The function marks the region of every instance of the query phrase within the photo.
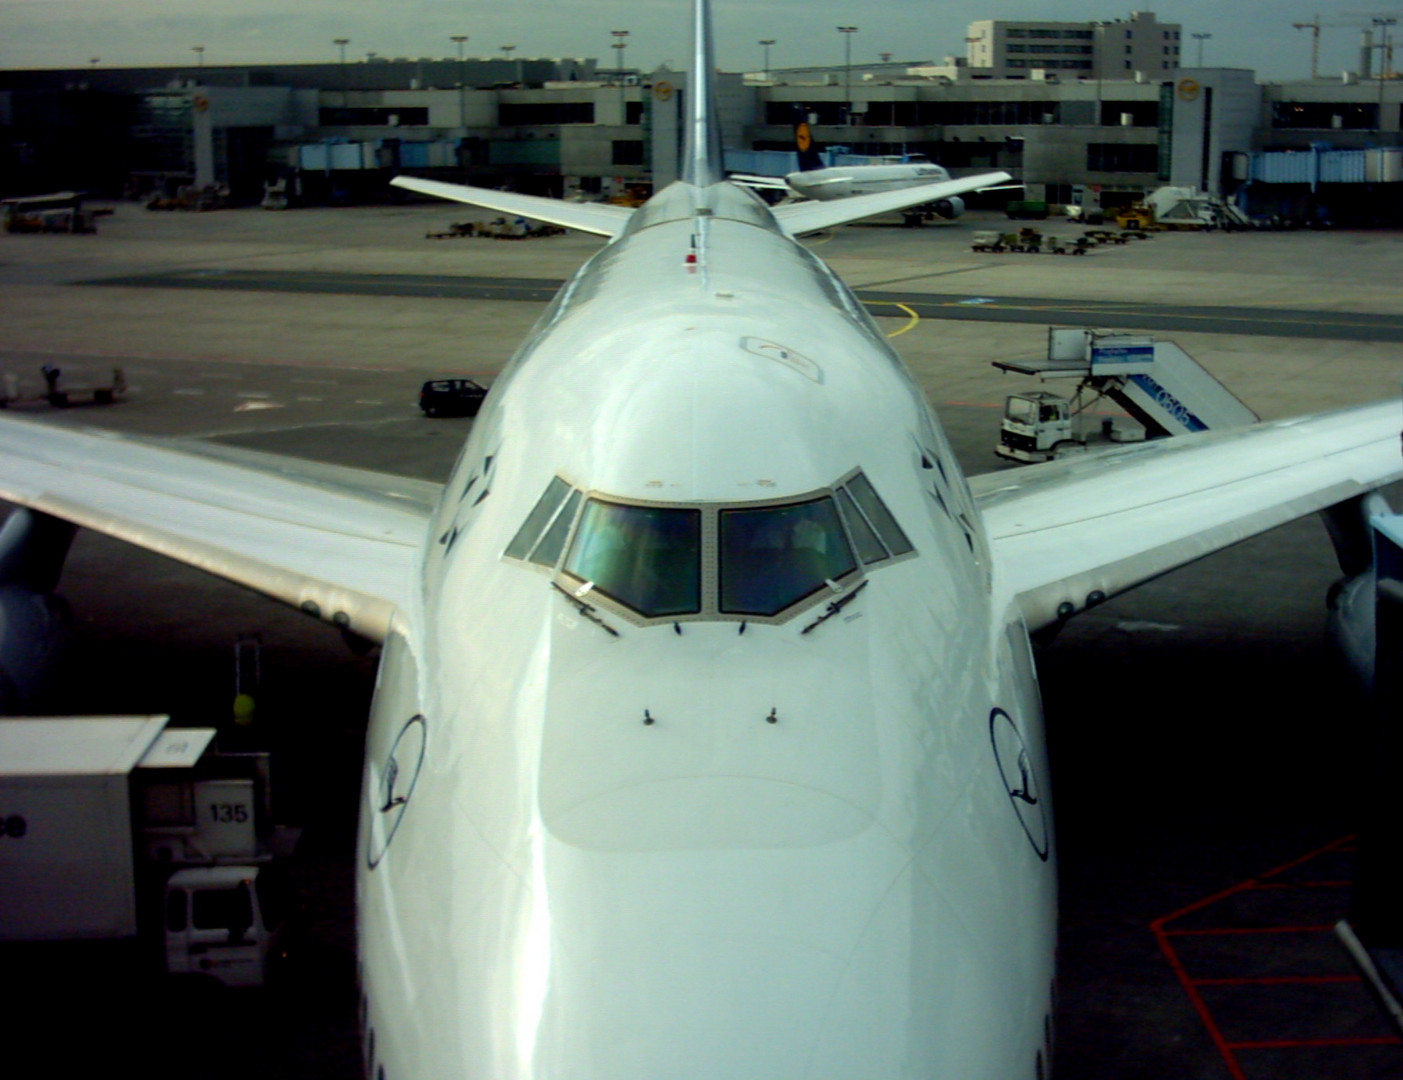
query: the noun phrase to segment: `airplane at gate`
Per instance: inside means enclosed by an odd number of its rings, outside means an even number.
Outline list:
[[[450,478],[441,486],[232,450],[78,432],[8,418],[0,422],[0,498],[145,546],[249,586],[384,646],[366,747],[356,885],[366,1073],[378,1080],[1035,1079],[1049,1075],[1057,861],[1031,631],[1051,627],[1109,596],[1288,519],[1363,497],[1402,474],[1397,403],[1160,442],[967,481],[921,391],[852,293],[794,235],[908,204],[909,190],[776,209],[723,178],[713,104],[708,0],[698,0],[684,176],[638,209],[581,205],[405,178],[398,185],[606,235],[611,240],[563,287],[490,392]],[[984,176],[941,186],[950,194],[996,180]]]
[[[731,180],[751,189],[784,192],[815,200],[824,201],[950,182],[952,177],[945,168],[930,162],[926,155],[918,153],[896,155],[870,164],[826,166],[814,144],[807,119],[798,118],[793,127],[800,168],[782,177],[735,173],[730,176]],[[939,216],[952,220],[963,214],[966,203],[957,195],[932,193],[913,205],[927,205]],[[994,177],[984,177],[985,184],[964,190],[999,190],[1023,185],[999,183]]]

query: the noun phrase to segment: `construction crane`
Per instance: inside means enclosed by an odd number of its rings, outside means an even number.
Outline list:
[[[1389,79],[1393,77],[1393,44],[1390,38],[1390,29],[1398,23],[1403,13],[1396,11],[1383,12],[1344,12],[1340,14],[1357,21],[1352,25],[1363,27],[1363,39],[1361,47],[1361,57],[1367,70],[1369,56],[1375,48],[1380,52],[1380,79]],[[1374,43],[1373,32],[1376,28],[1381,34],[1380,42]],[[1367,78],[1368,70],[1360,73]]]
[[[1310,76],[1313,81],[1318,77],[1319,40],[1322,25],[1318,14],[1308,23],[1299,22],[1293,23],[1292,27],[1299,30],[1310,29],[1312,33]]]
[[[1363,32],[1361,51],[1364,70],[1359,74],[1367,79],[1370,75],[1371,53],[1375,48],[1382,52],[1382,77],[1389,78],[1392,72],[1392,44],[1388,39],[1388,28],[1399,21],[1399,12],[1343,12],[1344,21],[1322,22],[1318,14],[1309,22],[1296,22],[1291,24],[1293,28],[1300,30],[1310,30],[1312,39],[1311,60],[1311,80],[1318,78],[1320,31],[1327,28],[1343,28],[1358,29]],[[1383,43],[1375,44],[1373,38],[1373,27],[1381,27],[1384,35]]]

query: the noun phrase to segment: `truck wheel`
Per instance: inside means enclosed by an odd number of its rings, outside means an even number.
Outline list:
[[[1051,458],[1057,460],[1082,455],[1087,452],[1087,445],[1072,440],[1065,440],[1055,443],[1051,449]]]
[[[60,391],[48,394],[48,403],[55,408],[64,408],[69,405],[69,401],[67,393]]]
[[[93,399],[95,404],[105,405],[112,404],[114,399],[112,390],[108,389],[95,389]]]

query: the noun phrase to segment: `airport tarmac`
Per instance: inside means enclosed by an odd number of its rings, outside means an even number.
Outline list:
[[[1208,955],[1205,935],[1182,939],[1184,964],[1216,973],[1198,1011],[1150,928],[1153,922],[1351,833],[1365,704],[1347,687],[1321,637],[1325,591],[1338,573],[1322,526],[1309,518],[1209,558],[1080,616],[1039,659],[1052,743],[1063,903],[1057,1075],[1140,1080],[1294,1077],[1403,1079],[1403,1052],[1329,936],[1232,935],[1232,949]],[[488,217],[461,206],[416,205],[350,209],[157,214],[124,204],[90,236],[0,236],[0,369],[37,385],[40,363],[58,363],[74,381],[124,367],[131,400],[108,408],[21,411],[46,422],[195,437],[439,480],[447,472],[471,421],[425,420],[414,405],[419,381],[439,374],[493,378],[544,306],[542,300],[463,295],[464,280],[533,284],[564,278],[601,244],[578,234],[521,242],[425,239],[449,222]],[[1157,333],[1178,342],[1266,419],[1397,396],[1403,364],[1396,328],[1403,271],[1403,235],[1386,232],[1172,234],[1075,257],[971,254],[970,232],[1009,224],[984,214],[967,218],[914,231],[883,223],[838,229],[807,241],[858,291],[909,297],[872,308],[936,407],[968,473],[1003,467],[992,454],[1003,396],[1030,382],[994,371],[992,360],[1038,357],[1054,316],[1111,303],[1151,324],[1166,311],[1245,309],[1266,334],[1200,321],[1204,329]],[[308,914],[292,992],[257,1003],[218,1003],[223,1053],[181,1063],[137,1038],[124,1045],[183,1076],[237,1074],[244,1065],[270,1076],[357,1076],[350,872],[361,732],[375,668],[328,629],[256,595],[86,532],[74,545],[61,590],[74,607],[78,640],[49,712],[170,712],[182,723],[223,722],[230,706],[234,636],[261,633],[265,668],[257,735],[280,751],[282,812],[306,825],[299,875]],[[1315,876],[1308,928],[1342,916],[1348,893]],[[1330,336],[1326,322],[1358,324],[1365,341]],[[169,277],[222,280],[220,288],[169,287]],[[1237,906],[1233,926],[1262,928],[1262,916]],[[1329,881],[1347,874],[1347,855],[1331,854]],[[258,1029],[253,1039],[228,1020],[231,1009]],[[382,276],[385,290],[334,285]],[[1045,322],[1007,318],[1045,307]],[[1299,312],[1329,313],[1303,331]],[[1047,223],[1044,232],[1073,236],[1077,227]],[[127,1005],[159,1031],[160,1017]],[[315,276],[320,289],[288,287]]]

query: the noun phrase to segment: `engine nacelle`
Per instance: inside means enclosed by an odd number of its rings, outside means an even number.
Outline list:
[[[27,710],[43,692],[54,673],[57,659],[68,637],[72,619],[67,603],[54,594],[76,527],[52,516],[21,508],[11,512],[0,528],[0,715]]]
[[[1327,596],[1327,631],[1351,672],[1366,690],[1373,689],[1376,641],[1375,606],[1376,575],[1371,569],[1355,576],[1342,579],[1332,586]]]
[[[1372,521],[1375,517],[1392,515],[1391,509],[1381,493],[1375,491],[1328,508],[1321,513],[1329,533],[1344,577],[1333,585],[1327,594],[1328,632],[1351,672],[1366,690],[1373,689],[1376,663],[1376,603],[1377,583]]]
[[[20,586],[0,585],[0,714],[13,715],[27,711],[42,696],[55,672],[58,659],[69,637],[72,621],[68,603],[51,593],[38,593]]]
[[[965,210],[965,201],[958,197],[952,196],[935,202],[931,204],[936,214],[943,218],[952,220],[962,215]]]

